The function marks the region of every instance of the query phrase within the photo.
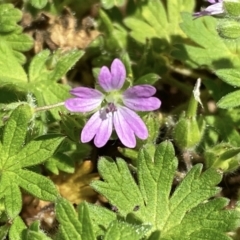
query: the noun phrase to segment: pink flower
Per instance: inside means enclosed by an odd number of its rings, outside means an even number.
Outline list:
[[[141,139],[145,140],[148,136],[148,131],[143,121],[134,111],[150,111],[158,109],[162,102],[157,98],[152,96],[156,93],[156,89],[150,85],[142,85],[130,87],[126,91],[122,92],[121,89],[122,88],[126,78],[126,70],[121,60],[115,59],[112,63],[110,69],[104,65],[100,71],[98,78],[99,84],[105,93],[104,94],[98,90],[84,87],[78,87],[71,90],[71,94],[75,97],[65,101],[65,106],[69,111],[76,112],[86,112],[98,109],[90,118],[84,127],[81,134],[81,141],[84,143],[88,142],[94,139],[94,143],[97,147],[101,147],[105,145],[111,136],[113,130],[115,130],[119,138],[124,145],[130,148],[134,148],[136,145],[136,136]]]
[[[194,13],[193,16],[198,17],[209,15],[218,15],[224,13],[223,2],[223,0],[208,0],[208,2],[212,4],[213,5],[211,5],[202,11]]]

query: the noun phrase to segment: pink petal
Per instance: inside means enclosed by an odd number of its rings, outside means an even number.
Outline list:
[[[144,140],[147,139],[148,135],[148,131],[146,126],[145,124],[139,116],[133,111],[125,107],[119,107],[118,110],[130,127],[133,131],[135,135],[139,138]]]
[[[97,111],[97,112],[93,114],[86,124],[82,130],[81,135],[81,142],[84,143],[91,141],[97,133],[98,132],[102,122],[102,119],[100,117],[100,111]]]
[[[161,102],[158,98],[154,97],[144,98],[139,97],[137,98],[123,98],[123,101],[124,105],[133,110],[138,111],[150,111],[155,110],[161,107]]]
[[[104,146],[107,142],[111,136],[112,132],[113,125],[112,116],[113,115],[111,111],[110,113],[106,114],[105,112],[105,118],[102,118],[102,122],[98,130],[94,139],[94,144],[99,148]]]
[[[112,81],[111,86],[112,84],[112,89],[121,89],[125,81],[126,77],[126,70],[124,65],[121,60],[115,58],[111,65],[111,69]]]
[[[72,89],[71,88],[70,93],[73,95],[79,98],[88,99],[96,98],[97,99],[101,99],[103,98],[103,94],[99,91],[95,89],[84,87],[77,87]]]
[[[112,89],[112,76],[109,70],[106,66],[103,66],[100,70],[100,72],[98,76],[98,80],[101,87],[107,92],[111,91]]]
[[[67,99],[64,104],[67,109],[72,112],[88,112],[93,110],[100,106],[102,99],[89,99],[73,98],[69,98],[71,99]]]
[[[113,115],[113,121],[115,130],[118,136],[121,141],[126,147],[133,148],[136,146],[136,139],[133,131],[127,122],[124,118],[120,111],[116,111]]]
[[[153,96],[156,92],[156,88],[150,85],[138,85],[131,87],[126,90],[123,94],[124,98],[128,98],[145,97],[149,97]]]

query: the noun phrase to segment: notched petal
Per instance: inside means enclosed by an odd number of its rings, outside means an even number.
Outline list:
[[[161,101],[158,98],[154,97],[150,97],[148,98],[131,98],[133,99],[127,98],[123,98],[123,101],[124,105],[131,109],[135,111],[151,111],[159,109],[161,105]]]
[[[98,76],[98,80],[101,87],[107,92],[110,92],[108,91],[112,90],[112,76],[108,68],[109,67],[103,66],[100,70],[100,72]]]
[[[105,118],[102,118],[102,121],[98,131],[97,131],[96,135],[94,139],[94,144],[99,148],[104,146],[110,138],[112,133],[113,124],[112,119],[112,113],[109,113],[105,115]]]
[[[156,92],[156,88],[150,85],[139,85],[128,88],[123,94],[124,98],[134,98],[145,97],[149,97],[153,96]]]
[[[124,65],[121,60],[115,58],[111,65],[111,69],[112,81],[111,85],[113,89],[121,89],[125,81],[126,77],[126,70]]]
[[[89,99],[85,100],[80,98],[69,98],[71,99],[67,99],[64,104],[67,109],[72,112],[88,112],[93,110],[100,106],[100,105],[102,101],[101,99]]]
[[[71,88],[70,93],[73,95],[80,98],[86,99],[90,99],[95,98],[99,99],[103,98],[103,94],[99,91],[95,89],[84,87],[77,87],[72,89]]]
[[[84,143],[91,141],[94,137],[98,131],[100,126],[101,126],[102,120],[100,117],[100,111],[99,111],[95,113],[94,113],[88,121],[82,130],[81,135],[81,142]]]
[[[133,131],[127,122],[124,118],[120,111],[115,111],[113,117],[113,121],[115,130],[120,140],[126,147],[133,148],[136,146],[136,139]]]
[[[125,107],[122,107],[118,109],[125,120],[131,128],[136,136],[141,139],[143,140],[147,139],[148,135],[148,131],[146,126],[145,124],[139,116],[133,111]]]

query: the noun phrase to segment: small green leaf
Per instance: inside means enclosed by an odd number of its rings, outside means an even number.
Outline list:
[[[12,219],[16,217],[20,212],[22,207],[22,196],[19,188],[17,184],[18,183],[12,182],[6,189],[4,193],[5,197],[4,199],[6,211],[9,218]]]
[[[41,79],[47,78],[47,72],[44,73],[46,67],[45,64],[50,54],[50,52],[47,48],[46,50],[44,50],[35,55],[30,64],[29,71],[29,80],[30,82],[34,82],[38,81],[39,77]]]
[[[93,231],[93,226],[90,218],[89,211],[87,204],[83,202],[78,207],[78,218],[82,225],[81,233],[82,237],[82,240],[95,240],[96,238]]]
[[[18,62],[10,49],[4,41],[1,41],[0,44],[0,57],[1,55],[0,62],[0,77],[2,82],[4,83],[8,83],[15,84],[19,86],[20,84],[28,82],[27,81],[27,77],[25,72],[21,65]],[[13,65],[14,67],[14,72],[13,69]]]
[[[14,219],[9,231],[9,239],[12,240],[23,240],[22,235],[22,231],[27,228],[22,219],[20,219],[22,218],[18,216]]]
[[[109,9],[115,6],[119,7],[123,6],[126,1],[127,0],[101,0],[101,1],[103,8],[108,9]]]
[[[49,105],[62,101],[70,96],[69,92],[70,86],[66,84],[59,84],[58,82],[73,66],[83,55],[85,51],[77,50],[73,50],[66,52],[56,51],[54,54],[50,55],[48,50],[44,50],[35,56],[30,64],[29,71],[29,84],[26,86],[27,90],[33,93],[38,101],[38,106]],[[58,109],[51,110],[51,114],[57,119],[59,118]]]
[[[47,5],[48,1],[49,0],[29,0],[29,3],[34,7],[38,9],[42,9],[43,8]]]
[[[64,154],[60,152],[58,153],[57,153],[52,157],[48,159],[45,163],[45,167],[52,172],[57,175],[59,174],[59,170],[60,170],[67,173],[74,173],[75,169],[75,163],[73,159],[65,154]]]
[[[222,80],[227,83],[235,87],[240,87],[240,71],[237,69],[222,69],[217,71],[216,70],[216,75]]]
[[[53,155],[57,148],[63,140],[64,139],[63,137],[58,135],[53,134],[51,135],[45,135],[38,138],[28,144],[20,151],[18,155],[15,156],[20,163],[22,167],[27,167],[31,166],[36,165],[45,161]]]
[[[218,107],[221,108],[225,109],[237,107],[240,105],[240,90],[238,90],[233,92],[232,92],[226,95],[220,99],[217,103]]]
[[[138,240],[142,239],[138,234],[137,230],[132,226],[129,224],[128,223],[115,220],[111,223],[110,224],[104,237],[105,240],[113,240],[111,239],[118,240],[123,240],[121,239],[128,240]]]
[[[76,214],[76,213],[73,207],[67,200],[63,199],[59,199],[57,203],[56,204],[56,217],[58,221],[60,224],[59,231],[60,229],[60,235],[62,240],[82,240],[81,233],[82,225],[78,220]]]
[[[22,16],[22,12],[18,9],[13,7],[15,6],[11,4],[1,4],[0,9],[0,23],[1,27],[0,32],[4,32],[5,33],[10,32],[16,29],[18,25],[16,24],[21,20]]]
[[[115,220],[116,220],[116,214],[108,209],[95,205],[87,203],[86,204],[88,207],[90,218],[93,225],[93,228],[96,236],[99,237],[103,235],[104,235],[105,231],[109,225],[109,223]]]
[[[71,51],[61,54],[61,57],[57,60],[56,65],[53,72],[50,73],[48,78],[52,81],[54,82],[57,81],[69,71],[80,58],[84,55],[84,51],[80,50],[71,50]]]
[[[156,81],[160,79],[160,76],[156,75],[158,74],[149,73],[151,74],[147,74],[141,77],[135,81],[134,80],[134,85],[138,85],[145,84],[153,85],[157,82]]]
[[[40,199],[47,201],[55,201],[57,198],[59,194],[55,186],[52,181],[45,177],[30,171],[20,169],[17,173],[19,186],[26,190],[26,191],[39,198]]]
[[[10,117],[5,126],[3,134],[3,151],[7,157],[8,155],[9,157],[18,153],[24,144],[28,125],[31,118],[32,118],[33,114],[29,105],[20,105],[13,111]]]
[[[198,45],[188,44],[177,46],[178,50],[172,52],[173,56],[189,64],[195,68],[201,65],[205,65],[210,67],[214,69],[219,69],[231,67],[235,66],[238,67],[240,66],[240,59],[236,51],[236,46],[234,41],[223,41],[219,36],[216,29],[217,27],[217,20],[211,17],[206,17],[197,19],[193,19],[192,14],[185,12],[187,13],[182,13],[182,17],[183,21],[180,26],[184,32],[191,40]],[[201,32],[201,34],[198,33]]]
[[[42,231],[40,228],[40,222],[39,220],[34,222],[30,225],[29,229],[24,229],[22,234],[24,239],[29,240],[51,240],[51,238],[47,237]]]
[[[107,196],[113,206],[117,206],[117,208],[121,209],[121,213],[124,215],[134,210],[135,206],[140,206],[140,208],[144,206],[144,202],[140,192],[137,185],[133,179],[131,175],[125,162],[121,159],[117,159],[116,162],[107,157],[105,158],[101,158],[98,163],[98,169],[101,176],[104,176],[105,181],[95,181],[90,184],[97,192],[99,192],[105,196]],[[122,194],[116,194],[116,192],[121,193]]]
[[[32,230],[25,230],[27,229],[23,230],[23,237],[24,235],[23,239],[26,240],[51,240],[51,238],[47,237],[44,233],[40,232],[30,231]]]

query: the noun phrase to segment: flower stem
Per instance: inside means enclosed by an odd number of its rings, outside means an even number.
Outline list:
[[[60,102],[60,103],[49,105],[41,107],[37,107],[33,110],[35,110],[35,112],[41,111],[44,111],[55,108],[61,106],[65,105],[64,104],[64,102]]]

